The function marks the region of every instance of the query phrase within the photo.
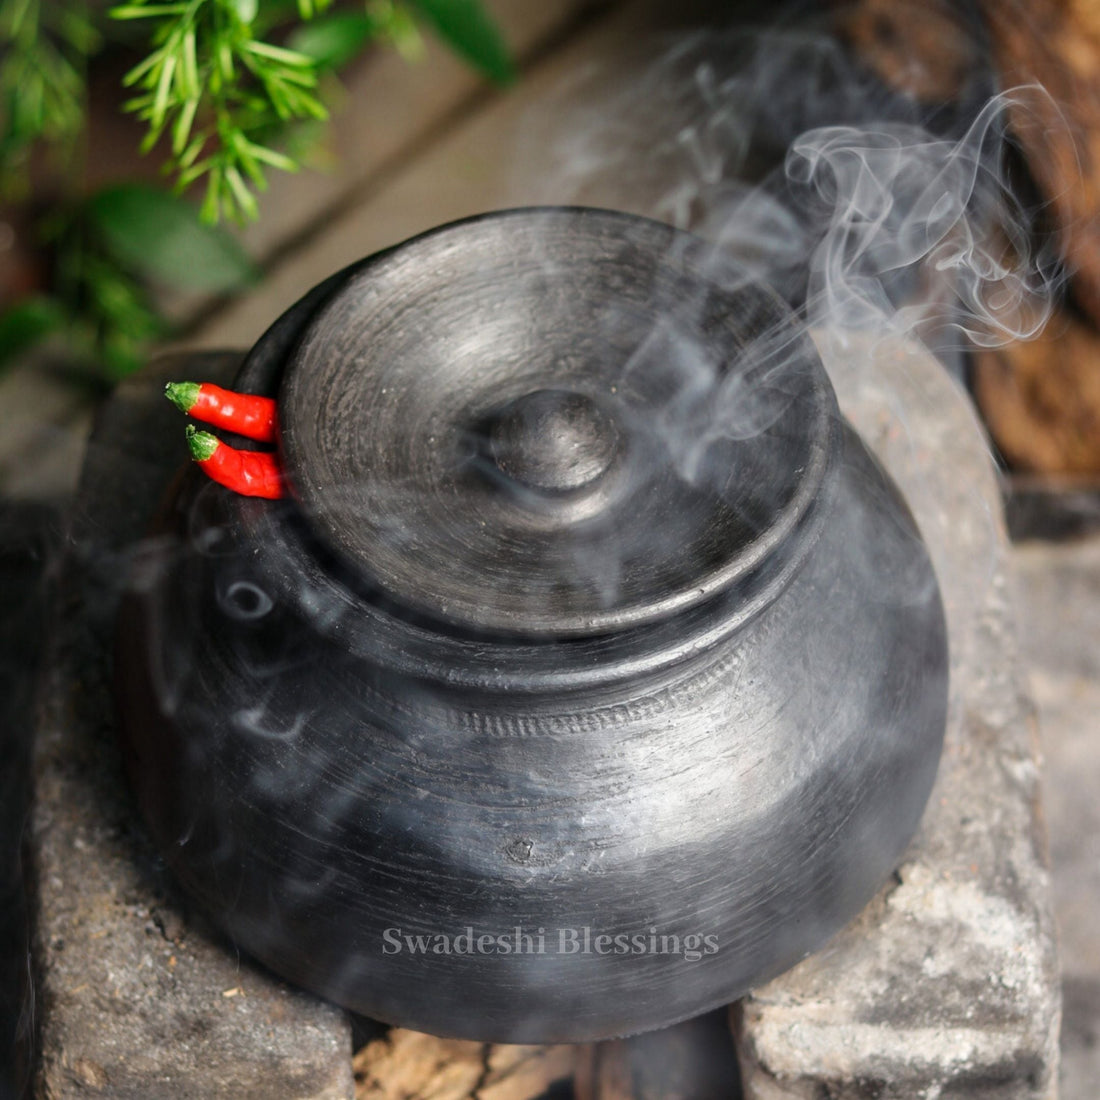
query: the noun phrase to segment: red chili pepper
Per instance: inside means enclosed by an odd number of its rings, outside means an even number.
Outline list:
[[[247,438],[263,442],[273,442],[276,434],[276,402],[270,397],[237,393],[210,383],[170,382],[165,387],[165,396],[185,413],[199,420],[237,433]]]
[[[258,452],[239,450],[226,444],[210,433],[196,430],[191,424],[187,426],[187,438],[192,458],[211,479],[237,493],[242,495],[276,499],[284,495],[283,481],[276,454],[270,452]]]

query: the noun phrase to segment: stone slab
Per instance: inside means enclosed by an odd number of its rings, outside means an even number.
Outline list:
[[[1061,1100],[1095,1100],[1100,1091],[1100,855],[1100,536],[1063,543],[1030,541],[1013,547],[1012,556],[1018,581],[1022,645],[1038,710],[1045,763],[1044,776],[1045,802],[1050,836],[1054,901],[1061,946],[1064,1005],[1061,1040]]]
[[[0,373],[0,494],[9,499],[59,500],[71,496],[75,489],[92,419],[93,395],[89,388],[82,387],[52,368],[48,363],[33,358]]]
[[[113,616],[128,560],[175,468],[186,462],[182,417],[160,396],[165,378],[191,375],[213,380],[227,378],[240,357],[224,353],[163,364],[121,388],[102,413],[89,447],[67,546],[54,633],[56,644],[46,663],[43,698],[34,753],[35,799],[29,845],[34,870],[35,956],[40,1053],[35,1094],[43,1100],[105,1096],[123,1100],[350,1100],[353,1094],[350,1027],[342,1011],[286,986],[244,959],[183,903],[146,837],[126,787],[113,734],[109,657]]]
[[[1019,653],[998,487],[988,450],[967,400],[932,356],[918,346],[890,336],[878,341],[833,333],[817,339],[845,411],[904,491],[931,551],[945,601],[951,650],[951,703],[944,755],[922,826],[896,874],[860,916],[819,953],[748,997],[733,1015],[747,1097],[753,1100],[927,1100],[979,1096],[986,1100],[1027,1100],[1056,1096],[1060,994],[1045,836],[1039,798],[1039,755],[1035,720]]]

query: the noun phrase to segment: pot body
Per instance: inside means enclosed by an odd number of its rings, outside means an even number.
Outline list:
[[[917,825],[935,775],[946,717],[947,657],[943,613],[931,564],[908,511],[888,479],[834,409],[823,434],[821,474],[812,499],[780,539],[722,589],[662,619],[595,633],[522,636],[447,624],[361,589],[303,522],[298,501],[263,502],[234,497],[192,470],[177,485],[121,613],[117,659],[122,740],[142,811],[163,854],[190,893],[243,948],[282,975],[366,1016],[442,1035],[508,1042],[588,1041],[660,1027],[730,1001],[815,950],[865,903],[894,868]],[[303,300],[254,349],[239,384],[257,392],[278,392],[289,348],[341,282],[337,279]]]

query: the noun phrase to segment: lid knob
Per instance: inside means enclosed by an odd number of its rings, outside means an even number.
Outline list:
[[[613,420],[590,398],[582,394],[565,390],[543,389],[526,394],[503,407],[490,422],[488,433],[489,455],[499,472],[526,489],[548,494],[569,494],[593,485],[613,464],[620,451],[621,435]]]

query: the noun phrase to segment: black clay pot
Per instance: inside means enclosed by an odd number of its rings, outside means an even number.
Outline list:
[[[318,287],[274,325],[247,357],[238,388],[277,395],[289,498],[273,502],[237,497],[191,470],[168,503],[162,536],[150,543],[120,619],[117,668],[123,739],[141,807],[162,852],[190,893],[243,948],[286,977],[371,1017],[440,1034],[501,1041],[584,1041],[658,1027],[727,1002],[816,949],[873,895],[913,835],[933,780],[945,725],[947,664],[943,614],[930,562],[903,501],[842,418],[814,348],[784,305],[730,260],[695,239],[650,221],[589,209],[511,211],[447,226],[356,265]]]

